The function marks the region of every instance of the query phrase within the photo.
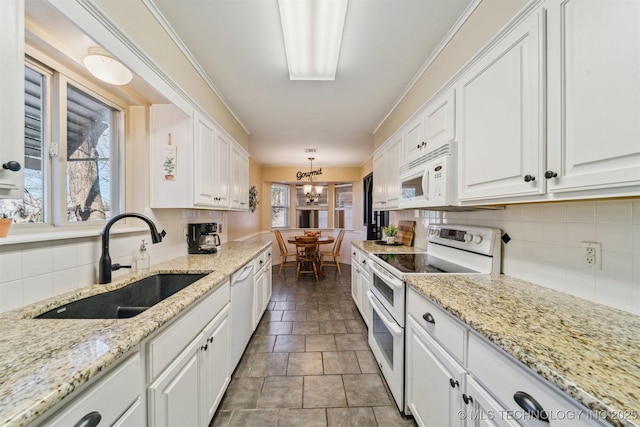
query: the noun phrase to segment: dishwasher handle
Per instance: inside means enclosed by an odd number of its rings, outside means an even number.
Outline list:
[[[246,265],[242,271],[233,275],[232,276],[231,282],[231,286],[235,285],[238,282],[242,281],[246,278],[253,273],[253,265],[254,264],[250,263]]]

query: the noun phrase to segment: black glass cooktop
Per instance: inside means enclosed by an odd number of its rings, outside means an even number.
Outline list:
[[[448,273],[452,274],[457,273],[476,273],[477,271],[462,266],[433,256],[426,253],[379,253],[374,255],[384,261],[390,266],[396,269],[402,273]]]

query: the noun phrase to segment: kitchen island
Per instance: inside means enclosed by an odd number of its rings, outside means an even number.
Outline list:
[[[111,284],[89,286],[18,309],[0,314],[0,378],[0,426],[24,426],[32,422],[119,360],[147,337],[171,321],[221,284],[270,244],[257,242],[231,242],[223,244],[218,254],[206,255],[188,255],[159,264],[146,273],[132,273],[115,278]],[[112,320],[33,319],[33,317],[71,301],[120,288],[142,278],[157,273],[207,273],[205,277],[133,318]]]

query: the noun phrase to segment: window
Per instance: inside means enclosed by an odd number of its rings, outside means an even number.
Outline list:
[[[289,188],[287,185],[277,184],[272,184],[271,189],[271,198],[272,228],[284,228],[288,227],[289,221]]]
[[[311,202],[308,200],[304,191],[304,186],[296,186],[296,224],[297,228],[328,228],[328,187],[325,185],[316,185],[322,187],[319,199],[315,202]]]
[[[28,59],[25,69],[25,93],[24,194],[22,199],[0,199],[0,209],[10,215],[16,223],[42,223],[56,225],[104,220],[121,211],[122,192],[120,186],[121,145],[124,119],[122,109],[103,97],[77,85],[67,77]],[[54,118],[60,122],[59,133],[53,136],[51,131]],[[55,98],[51,93],[61,93],[63,97]],[[59,90],[51,90],[56,85]],[[51,141],[60,141],[59,145]]]
[[[338,228],[353,229],[353,220],[352,197],[353,195],[352,184],[335,184],[334,227]]]

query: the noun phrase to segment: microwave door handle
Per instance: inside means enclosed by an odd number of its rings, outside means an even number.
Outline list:
[[[431,168],[427,167],[423,175],[422,179],[422,183],[423,195],[426,200],[429,201],[430,194],[429,183],[430,169]]]
[[[367,296],[373,309],[377,313],[381,320],[385,325],[390,332],[397,336],[401,336],[403,331],[396,323],[395,321],[388,318],[385,313],[384,309],[380,307],[376,297],[374,295],[369,289],[367,292]]]

